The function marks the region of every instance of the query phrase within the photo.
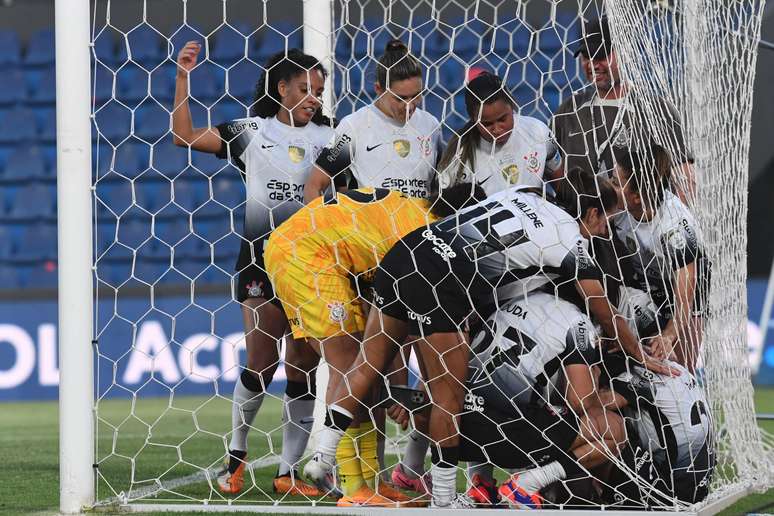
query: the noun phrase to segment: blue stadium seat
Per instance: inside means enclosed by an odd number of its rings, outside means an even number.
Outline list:
[[[3,242],[3,245],[0,245],[0,269],[2,266],[2,261],[8,260],[16,252],[17,244],[15,241],[13,233],[7,225],[0,225],[0,242]]]
[[[225,81],[225,71],[209,63],[202,63],[190,73],[190,80],[191,96],[198,101],[206,104],[215,100],[223,94],[223,85]]]
[[[35,183],[20,187],[13,200],[9,214],[11,218],[19,220],[30,220],[49,219],[55,217],[56,212],[55,205],[55,186],[43,183]]]
[[[137,260],[134,272],[134,277],[143,282],[149,284],[154,284],[158,283],[167,271],[169,267],[167,264],[161,263],[149,257],[144,257]]]
[[[199,208],[203,204],[204,199],[208,198],[207,191],[207,182],[200,180],[193,181],[191,180],[184,180],[178,179],[173,184],[174,202],[185,210],[190,213]]]
[[[211,175],[222,169],[226,164],[225,160],[219,158],[213,154],[201,152],[192,152],[192,163],[195,168],[196,169],[204,174]]]
[[[25,287],[37,289],[53,289],[57,287],[58,281],[58,266],[56,261],[52,259],[37,263],[25,268],[24,274],[26,275]]]
[[[117,98],[129,106],[134,106],[140,101],[148,96],[149,73],[135,63],[128,63],[117,72]]]
[[[12,264],[2,263],[0,261],[0,284],[2,289],[14,289],[23,287],[23,284],[19,269],[18,267]]]
[[[41,72],[39,79],[29,95],[28,100],[30,103],[55,105],[56,89],[56,81],[55,72],[53,68]]]
[[[26,66],[35,67],[49,66],[54,63],[55,56],[54,33],[53,29],[43,29],[33,34],[29,41],[23,61]]]
[[[0,33],[0,68],[16,66],[20,63],[21,57],[21,47],[17,31],[7,30],[2,30]]]
[[[219,64],[225,67],[231,66],[241,59],[246,57],[246,43],[247,39],[246,35],[250,33],[249,27],[232,27],[223,25],[212,34],[209,39],[215,43],[211,45],[210,59]]]
[[[157,101],[167,106],[171,109],[175,91],[175,85],[176,65],[165,65],[154,70],[151,74],[151,96]]]
[[[221,101],[213,108],[211,117],[214,125],[218,125],[226,122],[243,118],[247,116],[246,108],[237,102],[231,102]]]
[[[208,257],[208,249],[206,243],[201,238],[194,234],[189,234],[174,246],[175,264],[179,259],[203,259]]]
[[[94,66],[94,86],[93,96],[97,104],[100,105],[113,97],[113,90],[115,79],[113,71],[102,64],[98,63]]]
[[[256,86],[263,71],[261,67],[254,63],[245,60],[237,64],[228,71],[228,94],[234,98],[248,105],[252,103]]]
[[[12,69],[4,70],[0,75],[0,105],[10,105],[25,101],[26,96],[26,87],[24,75],[20,70]]]
[[[40,111],[38,122],[40,129],[39,140],[44,143],[54,144],[56,141],[56,113],[55,109],[45,109]]]
[[[127,220],[121,219],[118,229],[118,241],[123,244],[133,249],[137,249],[147,240],[151,237],[151,227],[144,220],[134,219]]]
[[[172,143],[172,136],[170,135],[154,145],[151,165],[153,169],[168,177],[174,177],[183,171],[188,165],[188,153],[186,148],[177,146]]]
[[[168,245],[173,246],[188,236],[191,232],[189,228],[187,220],[175,219],[177,220],[163,221],[157,222],[155,226],[155,234],[157,238]]]
[[[155,213],[171,201],[171,183],[167,181],[158,181],[155,177],[145,174],[135,181],[135,198],[138,206],[151,213]]]
[[[114,101],[112,101],[99,109],[94,115],[97,129],[101,135],[113,145],[117,145],[124,140],[130,135],[132,116],[132,111]]]
[[[17,144],[22,143],[29,144],[37,139],[37,128],[34,113],[29,108],[23,107],[16,107],[0,115],[0,143],[9,144]]]
[[[171,119],[170,114],[161,106],[152,100],[148,100],[136,109],[135,113],[136,117],[135,134],[140,138],[151,143],[155,143],[160,137],[171,138]]]
[[[131,183],[127,181],[113,182],[99,181],[96,186],[96,193],[98,200],[98,215],[102,218],[111,218],[124,213],[133,205],[133,191]]]
[[[41,223],[27,225],[22,235],[19,246],[13,257],[13,261],[37,262],[56,259],[57,253],[57,228],[55,224]]]
[[[99,64],[100,62],[103,67],[110,67],[117,63],[116,46],[115,40],[111,31],[107,30],[103,30],[94,38],[94,55]]]
[[[45,157],[41,149],[33,145],[22,145],[15,148],[8,158],[2,180],[23,182],[51,178],[52,176],[47,172],[46,161]]]
[[[532,35],[532,31],[529,25],[517,18],[516,18],[496,24],[494,36],[494,50],[496,54],[504,58],[510,56],[523,57],[527,55]]]
[[[116,148],[115,154],[114,169],[116,172],[128,178],[134,178],[149,168],[150,146],[132,141],[127,141]]]
[[[235,208],[244,202],[246,196],[244,183],[240,180],[225,179],[220,179],[220,173],[213,181],[213,199],[219,203],[229,208]]]
[[[162,39],[158,32],[146,24],[142,24],[132,29],[127,35],[131,60],[142,65],[149,70],[159,65],[166,57],[166,51],[162,49]]]

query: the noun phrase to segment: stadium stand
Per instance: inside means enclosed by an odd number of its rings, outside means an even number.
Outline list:
[[[279,22],[257,27],[240,24],[221,27],[210,34],[196,27],[186,26],[160,33],[145,23],[124,34],[109,26],[95,35],[94,56],[95,146],[93,156],[97,181],[98,254],[105,257],[99,279],[117,288],[132,276],[146,282],[224,281],[239,249],[239,237],[230,230],[242,224],[245,189],[238,170],[213,156],[173,146],[169,126],[175,75],[174,56],[187,40],[209,38],[208,59],[192,73],[192,114],[196,127],[244,117],[254,95],[255,84],[269,55],[302,44],[302,31],[292,24]],[[464,117],[451,113],[451,107],[464,116],[463,96],[451,94],[463,84],[465,64],[491,69],[506,78],[524,113],[546,119],[559,102],[559,85],[581,86],[567,78],[575,76],[576,62],[569,53],[549,59],[562,46],[577,41],[579,30],[572,20],[559,20],[565,30],[544,29],[533,35],[521,21],[507,21],[496,29],[475,20],[465,20],[464,29],[453,32],[431,21],[416,18],[409,33],[403,27],[385,26],[377,19],[367,19],[358,29],[350,24],[336,30],[334,90],[339,100],[335,110],[338,118],[352,112],[373,96],[373,63],[366,57],[370,47],[381,49],[390,37],[402,37],[425,61],[433,88],[425,94],[425,108],[443,120],[446,139],[466,122]],[[0,183],[0,239],[8,244],[0,247],[0,281],[9,288],[56,286],[55,175],[56,122],[53,29],[36,32],[24,46],[14,31],[0,31]],[[133,263],[133,253],[119,242],[137,244],[148,239]],[[150,214],[155,216],[153,239],[150,230]],[[116,241],[116,215],[121,217]],[[171,259],[177,270],[168,269]]]

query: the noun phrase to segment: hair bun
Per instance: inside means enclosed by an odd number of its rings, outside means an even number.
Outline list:
[[[403,54],[408,54],[409,50],[405,43],[399,39],[393,39],[388,41],[385,47],[385,52],[399,52]]]

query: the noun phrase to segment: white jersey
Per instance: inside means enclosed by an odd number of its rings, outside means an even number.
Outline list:
[[[704,392],[693,375],[685,368],[675,362],[668,362],[668,365],[680,371],[680,376],[670,376],[653,373],[637,365],[631,367],[631,372],[624,372],[612,379],[611,383],[614,389],[630,400],[625,412],[626,419],[634,424],[638,431],[639,445],[642,450],[651,454],[654,462],[661,465],[668,465],[671,469],[686,468],[692,465],[700,470],[707,458],[705,455],[713,450],[703,451],[705,444],[709,444],[712,428],[711,416]]]
[[[441,125],[437,118],[422,109],[416,109],[412,116],[404,125],[388,117],[373,104],[364,107],[343,118],[336,129],[334,138],[316,164],[336,180],[336,176],[349,169],[358,187],[370,187],[396,190],[413,197],[428,197],[431,190],[438,158],[441,135]]]
[[[218,126],[221,137],[224,141],[219,157],[231,159],[243,171],[246,183],[247,198],[245,216],[245,238],[252,241],[268,238],[270,232],[303,206],[303,190],[311,169],[321,151],[333,135],[333,128],[310,123],[302,127],[291,127],[279,121],[276,117],[270,118],[252,117],[229,122]]]
[[[455,160],[439,176],[440,187],[444,188],[459,183],[476,181],[483,189],[488,196],[516,185],[523,185],[540,188],[544,187],[544,171],[556,172],[561,164],[561,156],[548,127],[542,122],[534,118],[514,113],[514,129],[505,143],[497,145],[482,139],[476,150],[473,166],[468,163],[461,166],[459,160]]]
[[[548,283],[558,284],[579,279],[598,279],[602,276],[598,267],[588,252],[588,241],[581,235],[577,221],[561,208],[525,187],[512,187],[430,226],[447,234],[443,239],[454,247],[455,251],[475,262],[478,274],[497,287],[496,298],[501,301],[522,297]]]
[[[475,370],[469,380],[475,384],[491,382],[512,402],[520,404],[530,404],[545,397],[540,393],[545,386],[556,383],[555,379],[562,367],[577,364],[592,365],[598,361],[597,347],[598,333],[588,316],[579,310],[575,305],[553,295],[542,292],[532,292],[524,299],[509,302],[492,315],[485,325],[485,329],[477,334],[471,344],[474,355],[469,365]]]
[[[614,219],[615,231],[631,255],[635,275],[634,279],[640,289],[649,293],[660,307],[671,300],[675,271],[697,260],[702,256],[701,245],[701,237],[693,215],[677,196],[667,191],[663,200],[652,220],[648,221],[638,221],[627,212],[619,213]]]

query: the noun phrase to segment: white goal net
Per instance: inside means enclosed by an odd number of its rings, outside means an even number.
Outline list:
[[[92,1],[95,452],[96,506],[190,505],[198,510],[241,506],[264,510],[336,506],[463,506],[516,505],[557,509],[695,510],[741,492],[774,485],[774,459],[756,424],[745,331],[747,172],[753,82],[763,0],[469,0],[311,0],[287,2]],[[405,276],[378,264],[414,235],[435,246],[433,256],[415,255]],[[337,431],[341,434],[329,485],[303,471]],[[363,396],[342,412],[319,410],[332,402],[345,408],[366,378],[354,365],[358,355],[380,371]],[[383,337],[404,347],[395,360],[374,366],[369,343]],[[422,200],[474,181],[486,195],[467,189],[465,203]],[[648,359],[674,375],[648,371],[636,361],[664,349],[670,360]],[[383,304],[384,288],[396,294],[404,319]],[[436,278],[439,262],[457,283]],[[461,340],[460,347],[442,348],[450,334]],[[441,203],[453,214],[436,225]],[[317,374],[320,353],[330,374]],[[394,423],[395,403],[408,410]]]

